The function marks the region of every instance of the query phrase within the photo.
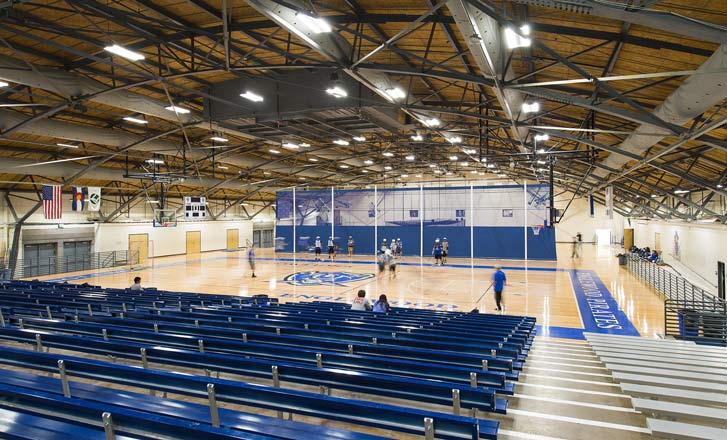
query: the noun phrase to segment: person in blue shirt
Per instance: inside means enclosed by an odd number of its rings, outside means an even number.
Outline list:
[[[442,265],[442,254],[443,250],[439,238],[437,238],[433,247],[432,253],[435,259],[435,263],[433,264],[438,265],[436,264]]]
[[[495,272],[493,273],[491,286],[494,288],[494,293],[496,305],[496,311],[502,311],[502,294],[504,287],[506,284],[506,275],[501,269],[501,265],[495,265]]]
[[[655,250],[653,250],[651,254],[647,259],[653,263],[657,263],[659,259],[659,256],[657,251]]]
[[[373,312],[384,313],[388,313],[391,309],[386,296],[385,294],[381,294],[378,300],[374,303],[373,308]]]
[[[255,247],[254,245],[249,248],[248,253],[248,260],[252,274],[252,278],[256,278],[255,269]]]

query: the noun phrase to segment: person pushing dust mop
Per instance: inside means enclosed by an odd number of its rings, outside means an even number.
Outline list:
[[[494,287],[494,293],[496,305],[495,311],[502,311],[502,293],[506,284],[506,277],[505,273],[501,269],[501,265],[497,264],[499,265],[495,265],[495,271],[492,276],[492,282],[485,291],[480,297],[476,303],[477,305],[482,300],[490,289]]]

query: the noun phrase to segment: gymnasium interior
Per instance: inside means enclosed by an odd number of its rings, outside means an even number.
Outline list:
[[[727,253],[727,2],[720,0],[337,0],[0,0],[0,438],[38,440],[188,439],[311,440],[447,439],[562,440],[727,439],[727,301],[724,290]]]

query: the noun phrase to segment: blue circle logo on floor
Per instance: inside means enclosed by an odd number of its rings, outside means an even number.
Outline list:
[[[293,285],[300,286],[332,285],[347,286],[344,284],[374,278],[374,274],[343,272],[329,272],[308,271],[304,272],[299,272],[286,276],[283,281]]]

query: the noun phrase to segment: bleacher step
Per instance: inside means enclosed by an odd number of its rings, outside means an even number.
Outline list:
[[[679,419],[685,419],[702,422],[713,425],[722,425],[727,427],[727,409],[694,405],[661,401],[648,399],[634,398],[632,401],[633,408],[644,413]]]
[[[665,366],[664,362],[650,362],[635,358],[624,358],[602,357],[599,359],[606,365],[611,364],[650,368],[662,368]],[[714,368],[697,366],[685,364],[671,363],[667,365],[670,369],[690,372],[710,374],[727,374],[727,370],[720,368]]]
[[[695,391],[683,390],[658,386],[644,385],[632,383],[621,383],[621,389],[626,395],[635,396],[692,404],[699,404],[721,406],[727,405],[727,395],[724,393],[719,393]]]
[[[663,365],[662,368],[651,368],[644,366],[615,364],[605,363],[607,369],[615,373],[619,373],[645,375],[669,378],[668,381],[675,379],[680,380],[685,380],[689,382],[703,382],[719,384],[727,384],[727,372],[720,374],[709,374],[670,369],[668,365]]]
[[[693,380],[678,379],[672,378],[666,379],[662,377],[654,377],[650,375],[614,372],[613,376],[615,380],[621,383],[630,383],[650,385],[650,384],[663,386],[664,387],[685,390],[711,392],[727,393],[727,385],[718,383]]]
[[[652,435],[677,440],[723,440],[727,438],[727,429],[723,429],[685,423],[649,418],[646,423],[652,431]]]

